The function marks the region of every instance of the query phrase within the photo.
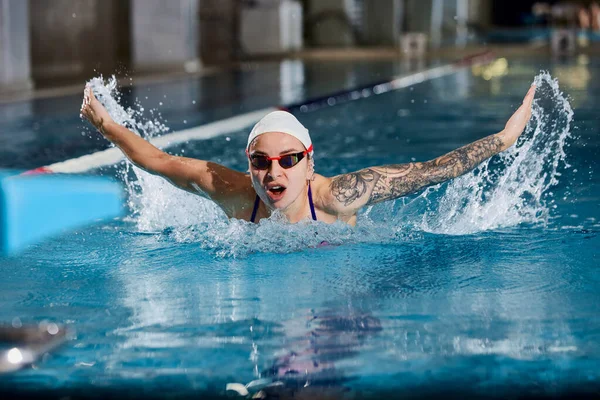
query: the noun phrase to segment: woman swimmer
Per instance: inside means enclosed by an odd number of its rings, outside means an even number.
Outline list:
[[[332,223],[339,220],[355,226],[357,213],[360,208],[380,202],[395,199],[459,176],[471,170],[484,161],[513,145],[524,130],[530,118],[535,86],[531,87],[518,110],[513,114],[502,131],[479,140],[430,161],[369,167],[359,171],[327,178],[314,172],[313,146],[307,129],[290,113],[278,111],[269,114],[256,124],[249,135],[246,150],[249,163],[249,175],[212,162],[170,155],[160,150],[126,128],[115,123],[101,103],[94,96],[91,87],[86,86],[81,114],[110,141],[120,148],[132,163],[151,174],[159,175],[181,189],[209,198],[220,206],[229,217],[255,222],[268,217],[277,209],[293,224],[307,218]]]

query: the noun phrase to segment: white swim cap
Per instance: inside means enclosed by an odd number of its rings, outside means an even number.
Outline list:
[[[291,113],[284,111],[274,111],[262,118],[253,128],[249,135],[246,150],[248,151],[253,140],[260,135],[269,132],[280,132],[288,134],[298,139],[306,148],[311,156],[313,155],[312,142],[308,131]]]

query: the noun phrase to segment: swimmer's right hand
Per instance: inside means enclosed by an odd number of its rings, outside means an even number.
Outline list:
[[[83,102],[81,107],[80,116],[86,119],[98,130],[103,133],[106,125],[113,122],[113,121],[105,108],[94,96],[92,88],[87,83],[84,92]]]

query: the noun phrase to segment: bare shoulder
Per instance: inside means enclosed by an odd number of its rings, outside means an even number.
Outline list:
[[[314,179],[311,183],[311,186],[313,194],[313,198],[316,206],[323,209],[327,208],[327,206],[330,200],[331,194],[330,186],[333,178],[326,177],[315,173],[314,175]]]
[[[174,157],[171,161],[171,173],[162,174],[178,186],[188,191],[213,200],[229,217],[242,218],[249,203],[253,202],[255,194],[249,175],[213,162],[181,157]]]
[[[239,172],[223,175],[218,173],[214,177],[213,183],[215,191],[212,198],[226,213],[229,217],[249,220],[252,211],[252,207],[256,197],[256,193],[252,185],[250,175]]]
[[[319,210],[336,220],[341,220],[350,223],[353,218],[355,218],[355,210],[341,210],[337,203],[333,189],[335,189],[335,181],[336,177],[325,177],[315,173],[315,179],[311,184],[315,205]]]

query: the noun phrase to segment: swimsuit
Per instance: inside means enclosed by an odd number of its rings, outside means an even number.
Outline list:
[[[308,197],[311,213],[312,218],[314,221],[318,221],[317,220],[312,196],[311,187],[309,183],[308,190]],[[255,201],[253,210],[250,221],[254,223],[260,202],[260,198],[257,194]]]

